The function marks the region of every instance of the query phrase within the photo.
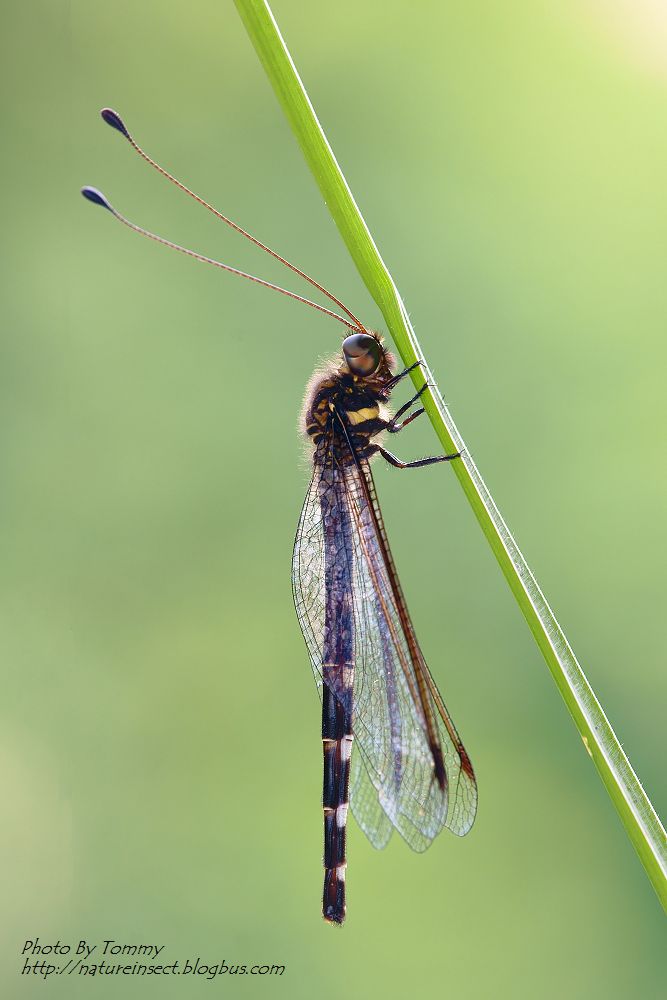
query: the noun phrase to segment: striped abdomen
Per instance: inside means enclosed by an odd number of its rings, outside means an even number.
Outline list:
[[[322,728],[324,769],[323,792],[324,826],[324,863],[323,916],[328,921],[341,924],[345,916],[346,828],[352,735],[352,721],[354,662],[352,575],[351,567],[352,551],[350,516],[340,490],[344,487],[340,471],[334,468],[323,471],[320,482],[320,499],[324,532],[325,554],[325,616],[322,655]]]
[[[342,701],[325,684],[323,688],[323,708],[322,725],[324,772],[323,789],[324,829],[324,862],[323,915],[326,920],[339,924],[343,922],[345,913],[346,829],[349,789],[349,774],[352,745],[352,714],[343,701],[351,701],[351,697]]]

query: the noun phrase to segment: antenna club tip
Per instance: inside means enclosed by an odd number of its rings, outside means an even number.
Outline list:
[[[97,204],[113,213],[111,205],[103,193],[94,187],[85,186],[80,190],[83,197],[95,204]]]
[[[101,116],[105,122],[129,139],[130,135],[121,118],[113,109],[105,108],[100,111]]]

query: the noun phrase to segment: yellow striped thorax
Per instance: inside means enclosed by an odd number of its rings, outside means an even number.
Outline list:
[[[352,410],[346,408],[346,414],[349,424],[356,425],[368,420],[374,420],[379,416],[380,412],[379,405],[376,404]]]

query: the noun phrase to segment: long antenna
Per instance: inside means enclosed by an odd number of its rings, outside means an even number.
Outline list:
[[[109,108],[104,108],[100,113],[105,122],[124,136],[133,148],[142,158],[162,175],[231,228],[305,280],[336,304],[354,323],[353,329],[358,329],[363,332],[367,332],[360,320],[347,308],[343,302],[321,284],[282,256],[254,237],[242,227],[224,215],[185,185],[150,157],[139,145],[129,131],[118,113]],[[240,273],[232,268],[227,268],[234,273]],[[268,286],[270,283],[255,280]],[[300,298],[295,295],[291,297]]]
[[[80,190],[83,196],[90,201],[106,209],[120,222],[135,232],[147,237],[162,245],[178,251],[199,261],[211,264],[223,270],[254,282],[262,286],[278,292],[307,305],[337,320],[351,330],[359,330],[358,326],[343,317],[323,306],[282,287],[191,250],[155,234],[132,222],[115,209],[103,193],[97,189],[86,185]]]

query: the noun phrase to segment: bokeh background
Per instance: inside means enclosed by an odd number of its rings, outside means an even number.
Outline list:
[[[189,245],[294,288],[292,278],[158,178],[98,116],[100,106],[115,106],[147,150],[213,202],[329,286],[372,325],[383,324],[344,250],[231,3],[32,2],[3,11],[3,278],[1,560],[2,978],[5,997],[194,996],[199,989],[237,997],[399,997],[429,993],[466,998],[657,997],[665,994],[661,909],[460,490],[448,468],[376,473],[388,527],[423,647],[476,765],[480,787],[479,820],[464,842],[444,833],[424,856],[413,855],[398,839],[379,854],[350,823],[348,923],[340,933],[320,920],[321,841],[319,705],[291,600],[289,555],[307,477],[295,425],[303,388],[317,359],[338,350],[338,325],[302,307],[137,239],[78,196],[81,183],[98,184],[129,217]],[[667,805],[664,765],[664,369],[666,345],[667,18],[660,3],[630,0],[314,3],[276,0],[274,9],[343,168],[400,288],[455,418],[658,810]],[[20,978],[22,942],[40,940],[164,943],[168,959],[286,964],[283,978],[58,981]],[[401,441],[400,454],[416,458],[437,447],[430,427],[416,425]]]

